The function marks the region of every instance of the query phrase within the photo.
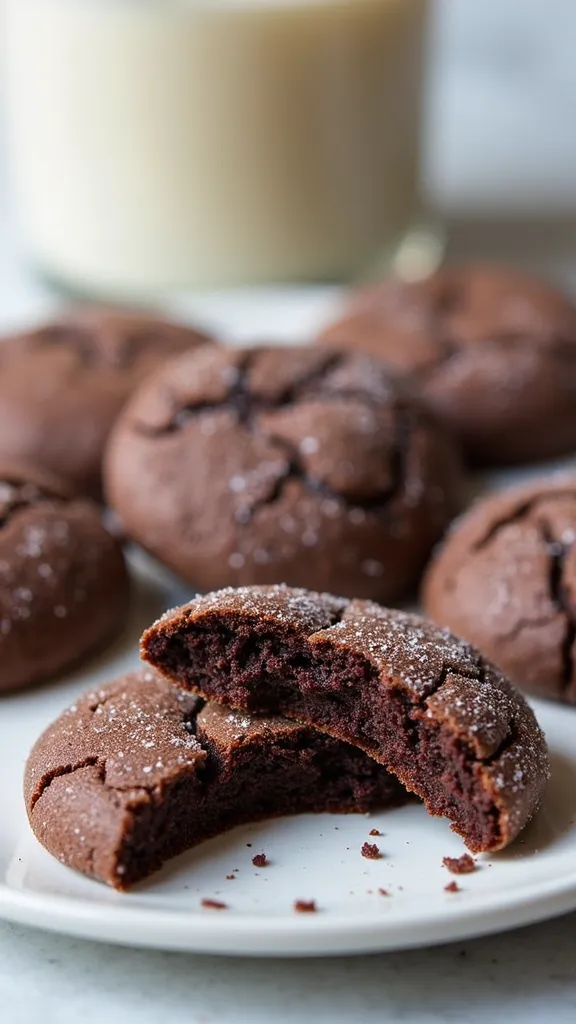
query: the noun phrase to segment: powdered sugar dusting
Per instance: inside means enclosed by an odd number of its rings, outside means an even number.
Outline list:
[[[281,649],[286,627],[292,636],[299,634],[305,664],[318,658],[318,666],[331,647],[365,660],[374,674],[366,674],[375,690],[374,699],[389,689],[402,695],[414,709],[415,721],[423,719],[444,732],[451,742],[463,745],[469,764],[478,766],[474,784],[490,794],[500,812],[503,837],[511,836],[535,809],[547,774],[548,758],[544,738],[526,701],[502,674],[483,659],[477,650],[450,632],[416,615],[384,608],[369,601],[349,601],[283,586],[227,589],[197,599],[168,617],[171,635],[179,622],[187,628],[197,622],[204,629],[212,622],[217,630],[220,616],[230,629],[230,617],[237,617],[245,636],[248,623],[253,622],[255,646],[263,623],[268,631],[278,630],[278,644]],[[341,738],[354,742],[365,742],[364,734],[356,735],[347,718],[342,724]],[[339,661],[338,677],[333,686],[346,692],[346,661]],[[165,617],[157,627],[162,631]]]
[[[272,578],[299,580],[298,564],[314,566],[319,583],[346,578],[348,589],[393,598],[413,582],[392,571],[403,558],[397,547],[406,547],[407,578],[419,572],[411,548],[434,544],[450,517],[457,482],[452,455],[445,440],[382,363],[361,355],[333,353],[311,346],[275,349],[260,347],[231,352],[208,351],[203,354],[201,380],[177,379],[167,369],[171,398],[164,423],[147,422],[151,417],[148,399],[138,412],[138,422],[149,428],[151,445],[165,430],[174,435],[186,422],[186,449],[202,467],[197,484],[199,491],[191,504],[183,491],[178,505],[186,510],[190,538],[203,537],[211,530],[224,538],[221,557],[231,582],[249,582]],[[158,536],[173,525],[165,504],[153,502],[149,510]],[[194,580],[196,559],[203,560],[202,541],[189,541],[185,574]],[[144,473],[144,487],[154,487],[164,471],[153,455]],[[174,436],[175,457],[179,457],[178,436]],[[300,569],[303,580],[314,574]],[[261,568],[274,564],[275,574]],[[161,393],[155,394],[159,405],[164,405]],[[140,527],[133,523],[135,537]]]
[[[171,690],[153,672],[131,674],[101,688],[87,693],[67,710],[46,732],[43,744],[52,759],[54,750],[73,750],[79,764],[91,761],[102,773],[102,779],[105,784],[118,790],[150,787],[186,771],[198,771],[204,763],[206,755],[200,743],[185,727],[196,700]]]

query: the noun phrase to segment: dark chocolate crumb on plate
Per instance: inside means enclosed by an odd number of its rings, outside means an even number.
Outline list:
[[[201,899],[201,906],[206,909],[221,910],[228,909],[227,904],[221,901],[216,900],[207,898]]]
[[[227,880],[234,880],[236,879],[236,875],[232,873],[231,874],[227,874],[226,877]]]
[[[447,868],[451,873],[459,875],[473,873],[477,868],[477,864],[471,855],[466,853],[457,858],[447,857],[449,856],[443,858],[443,866]]]
[[[317,905],[315,900],[295,900],[293,906],[294,910],[299,913],[313,913],[317,912]]]
[[[371,859],[375,860],[380,858],[381,856],[379,848],[376,844],[372,844],[365,842],[361,849],[361,853],[363,857],[367,859]]]
[[[459,886],[456,881],[452,881],[444,887],[444,891],[448,893],[457,893],[461,891]]]
[[[381,836],[382,834],[379,829],[375,828],[373,828],[372,830],[371,828],[369,835],[372,836]]]
[[[383,888],[378,888],[378,893],[382,896],[391,896],[391,893],[387,890]]]
[[[252,862],[255,867],[263,867],[267,866],[268,862],[267,858],[265,853],[261,853],[256,855],[252,858]]]

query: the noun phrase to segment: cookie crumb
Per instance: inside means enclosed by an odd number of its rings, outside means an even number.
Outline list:
[[[442,863],[451,873],[459,875],[472,873],[476,870],[477,866],[475,861],[469,853],[466,853],[457,858],[447,857],[449,856],[444,857]]]
[[[448,893],[456,893],[461,891],[459,886],[456,881],[453,881],[444,886],[444,891]]]
[[[221,910],[228,909],[226,903],[213,899],[205,898],[201,900],[201,906],[208,909]]]
[[[381,836],[382,834],[379,829],[375,828],[374,828],[370,830],[369,835],[372,836]]]
[[[295,900],[293,906],[294,910],[299,913],[312,913],[317,912],[317,905],[315,900]]]
[[[252,859],[252,862],[254,866],[259,868],[264,867],[269,864],[265,853],[256,854]]]
[[[392,895],[391,894],[388,890],[383,888],[379,888],[378,891],[379,895],[388,897]]]
[[[361,849],[361,854],[364,858],[369,859],[379,859],[381,855],[379,848],[376,844],[372,844],[365,842]]]
[[[229,874],[227,874],[226,877],[227,880],[234,880],[236,879],[236,875],[233,873]]]
[[[247,843],[246,846],[250,848],[252,847],[252,843]]]

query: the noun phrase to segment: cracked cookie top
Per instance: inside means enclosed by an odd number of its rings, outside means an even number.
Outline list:
[[[113,682],[85,693],[45,730],[27,764],[24,789],[27,806],[31,812],[54,779],[90,767],[99,768],[103,784],[121,794],[132,794],[139,789],[151,793],[155,787],[177,779],[184,771],[201,772],[207,756],[195,735],[195,729],[187,730],[187,723],[194,723],[200,702],[195,696],[166,691],[152,672],[128,674]]]
[[[564,474],[545,478],[482,500],[455,525],[428,571],[423,588],[424,603],[427,611],[435,620],[451,628],[477,645],[522,687],[539,695],[576,703],[576,476]]]
[[[0,458],[20,459],[37,464],[64,480],[73,491],[99,498],[101,494],[101,462],[103,448],[112,425],[122,407],[139,383],[169,357],[209,341],[207,336],[191,328],[164,320],[147,313],[95,307],[78,307],[59,319],[5,340],[0,347]]]
[[[341,318],[323,330],[319,342],[360,350],[383,359],[418,385],[429,404],[458,434],[470,459],[491,465],[527,461],[570,452],[576,443],[576,307],[559,292],[530,276],[503,267],[467,266],[444,268],[424,280],[410,283],[389,279],[353,294]]]
[[[431,547],[458,507],[460,478],[457,454],[443,429],[380,364],[364,356],[317,348],[255,348],[231,351],[213,347],[184,355],[147,382],[127,407],[113,435],[107,461],[106,483],[109,498],[131,536],[202,590],[226,584],[274,583],[280,580],[367,597],[395,598],[414,584]]]
[[[227,589],[200,597],[167,613],[143,634],[141,656],[177,686],[248,711],[284,714],[359,747],[392,772],[408,789],[422,798],[431,814],[447,816],[471,850],[500,850],[516,836],[537,807],[549,774],[545,739],[527,702],[506,677],[467,642],[419,616],[380,607],[370,601],[336,599],[326,595],[278,586]]]

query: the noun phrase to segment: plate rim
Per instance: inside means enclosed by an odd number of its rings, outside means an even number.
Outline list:
[[[461,903],[453,896],[443,909],[415,919],[404,917],[396,920],[370,914],[364,920],[330,912],[325,914],[259,917],[233,912],[224,919],[213,911],[180,911],[131,905],[99,904],[85,898],[45,893],[30,893],[0,882],[0,918],[49,931],[101,942],[150,949],[243,957],[299,957],[361,954],[429,947],[476,938],[536,923],[576,910],[576,865],[571,875],[551,879],[547,885],[538,882],[531,897],[521,889],[502,894],[485,906],[485,894],[468,894]],[[119,899],[131,899],[129,893]]]

